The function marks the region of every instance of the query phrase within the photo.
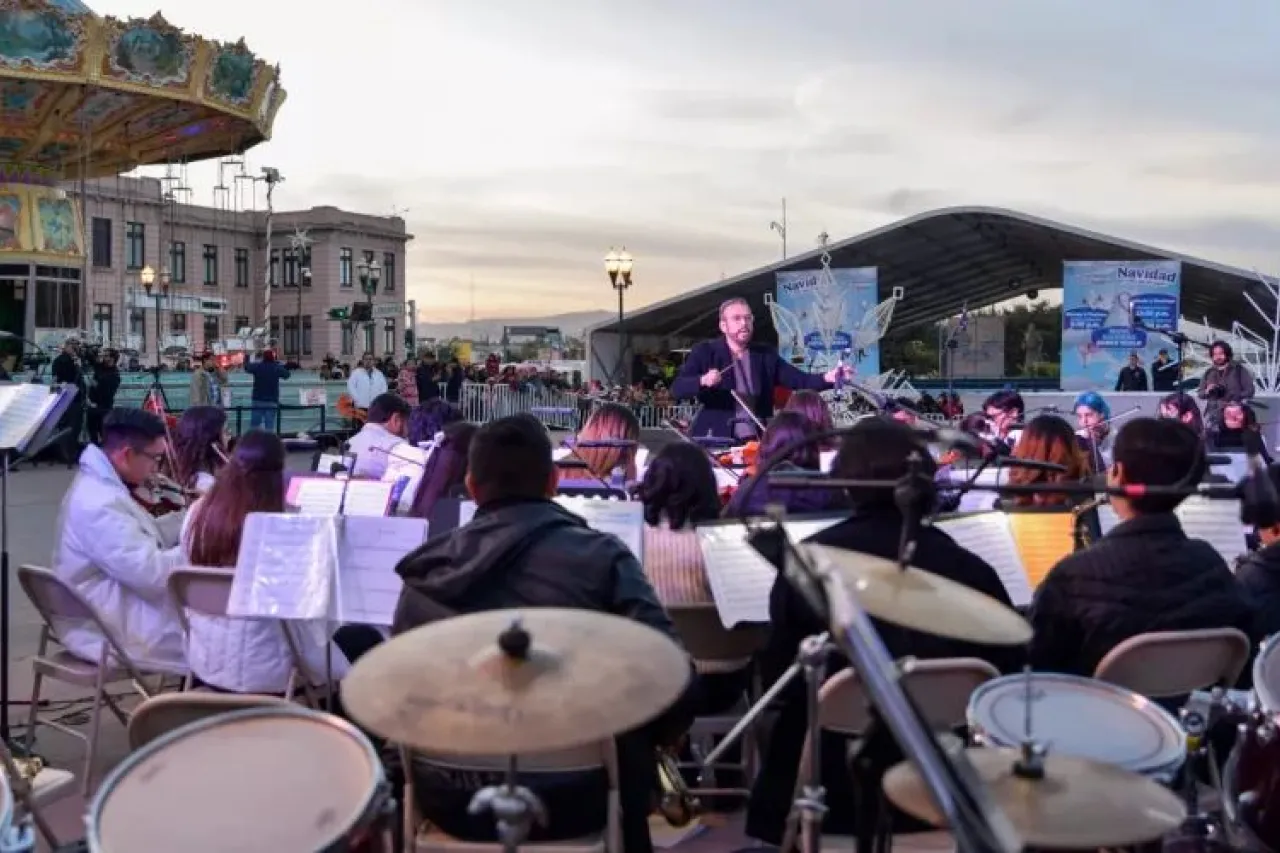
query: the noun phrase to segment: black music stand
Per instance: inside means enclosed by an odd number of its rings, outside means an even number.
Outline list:
[[[10,621],[11,615],[8,498],[8,481],[12,458],[16,455],[34,455],[61,436],[54,434],[58,423],[79,393],[74,386],[62,385],[49,389],[41,385],[8,383],[0,386],[0,437],[0,741],[12,744],[9,721],[9,697]]]

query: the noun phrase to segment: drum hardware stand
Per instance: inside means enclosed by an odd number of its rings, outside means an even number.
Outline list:
[[[528,837],[532,825],[546,826],[547,822],[546,808],[541,801],[532,791],[517,784],[518,756],[513,755],[508,758],[503,784],[483,788],[474,795],[468,806],[468,813],[475,815],[490,811],[495,819],[498,839],[506,853],[516,853]],[[532,645],[532,637],[517,620],[499,635],[498,647],[512,663],[528,660]]]
[[[29,822],[25,820],[18,825],[9,827],[0,833],[0,853],[29,853],[35,849],[35,839],[33,830]]]
[[[825,679],[830,648],[828,643],[820,637],[811,637],[801,641],[798,660],[805,677],[807,708],[806,723],[809,753],[808,777],[794,803],[794,810],[800,822],[801,846],[802,853],[821,853],[822,825],[828,808],[825,803],[825,790],[822,784],[822,752],[819,701],[820,688]]]

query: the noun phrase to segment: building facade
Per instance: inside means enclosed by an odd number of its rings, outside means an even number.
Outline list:
[[[65,270],[54,288],[40,288],[26,313],[25,336],[46,347],[59,345],[71,329],[81,329],[116,348],[136,350],[144,363],[156,364],[158,354],[177,347],[195,353],[250,342],[257,331],[286,358],[310,367],[330,355],[341,361],[355,361],[365,351],[405,358],[405,329],[413,327],[406,311],[406,243],[410,238],[402,218],[366,215],[325,206],[273,214],[269,243],[266,212],[182,203],[183,192],[168,192],[160,179],[120,177],[86,182],[83,201],[69,184],[66,190],[83,212],[87,254],[83,270]],[[330,310],[370,301],[371,323],[331,321]],[[375,264],[380,274],[374,293],[362,290],[361,274]],[[158,276],[150,295],[143,286],[142,270],[149,266]],[[295,252],[296,233],[306,231],[307,249]],[[166,297],[158,284],[165,272],[170,283]],[[52,298],[53,305],[41,306],[41,294]],[[35,267],[35,277],[53,274]]]

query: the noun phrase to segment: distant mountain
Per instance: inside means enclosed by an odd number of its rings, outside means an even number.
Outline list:
[[[438,340],[446,340],[452,337],[482,339],[486,337],[495,342],[500,340],[504,326],[540,326],[557,327],[566,336],[581,337],[584,329],[610,319],[616,315],[606,311],[585,311],[540,317],[492,318],[477,318],[474,322],[432,323],[418,323],[417,333],[420,338],[434,338]]]

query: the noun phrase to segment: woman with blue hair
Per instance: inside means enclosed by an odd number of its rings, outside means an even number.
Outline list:
[[[1090,460],[1092,473],[1097,474],[1103,473],[1109,465],[1114,435],[1110,427],[1111,411],[1109,405],[1101,395],[1095,391],[1087,391],[1080,394],[1075,400],[1074,409],[1078,425],[1076,433],[1078,443]]]

